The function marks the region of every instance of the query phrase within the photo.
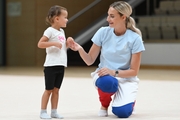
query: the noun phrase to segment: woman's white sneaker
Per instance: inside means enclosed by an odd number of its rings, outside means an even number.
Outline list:
[[[98,116],[103,117],[107,117],[108,115],[108,114],[107,110],[104,110],[100,109],[98,115]]]

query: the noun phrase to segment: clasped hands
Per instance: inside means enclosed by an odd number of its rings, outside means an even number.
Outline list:
[[[74,40],[72,37],[68,37],[67,40],[67,48],[68,46],[71,50],[76,51],[77,51],[83,47],[76,42]]]

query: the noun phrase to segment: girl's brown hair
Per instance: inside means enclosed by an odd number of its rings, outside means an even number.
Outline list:
[[[56,6],[52,6],[49,10],[46,18],[46,23],[50,25],[54,22],[54,17],[61,15],[61,11],[63,10],[67,10],[66,11],[68,10],[64,7],[58,5],[54,5]]]

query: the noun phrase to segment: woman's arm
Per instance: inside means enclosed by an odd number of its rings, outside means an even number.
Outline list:
[[[90,49],[88,53],[84,50],[82,46],[81,46],[77,43],[75,43],[73,48],[70,49],[77,51],[78,51],[81,57],[85,63],[89,66],[93,64],[98,56],[100,52],[101,47],[96,45],[97,44],[93,44]]]
[[[132,77],[137,75],[139,71],[141,59],[141,54],[143,53],[140,52],[138,53],[133,54],[131,60],[130,69],[126,70],[119,70],[118,73],[119,71],[118,77],[127,78],[128,77]],[[115,70],[114,73],[115,75]]]
[[[126,70],[118,70],[118,74],[116,76],[116,70],[111,70],[107,68],[102,68],[98,71],[98,75],[100,76],[109,75],[118,77],[125,78],[132,77],[137,75],[139,71],[141,58],[141,52],[138,53],[134,54],[133,53],[131,60],[130,69]]]

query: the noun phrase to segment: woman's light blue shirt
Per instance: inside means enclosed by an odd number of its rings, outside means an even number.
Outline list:
[[[133,54],[144,51],[145,50],[143,42],[141,36],[131,30],[127,29],[124,35],[118,36],[117,37],[114,33],[114,28],[106,27],[101,27],[95,34],[92,39],[92,42],[98,46],[100,46],[101,47],[100,62],[98,66],[99,68],[106,67],[113,70],[119,70],[117,69],[124,70],[129,69],[132,55]]]

